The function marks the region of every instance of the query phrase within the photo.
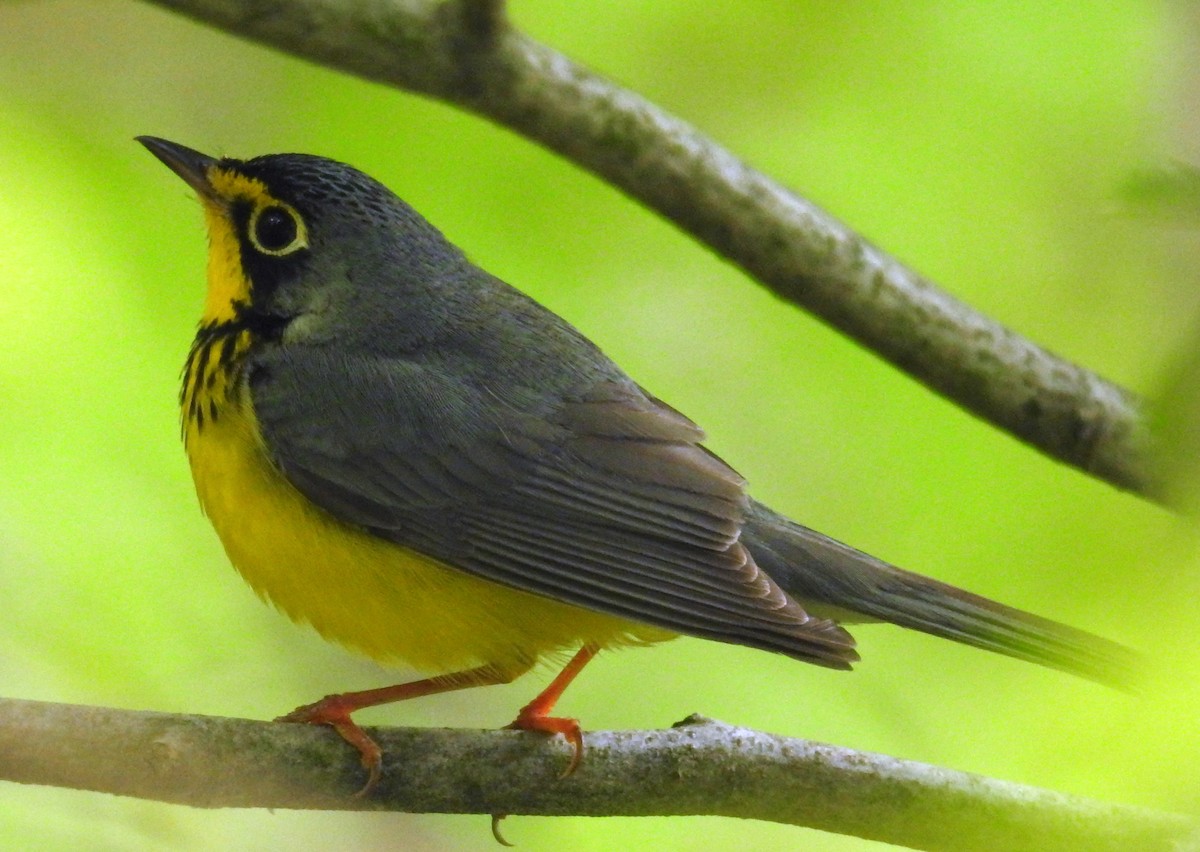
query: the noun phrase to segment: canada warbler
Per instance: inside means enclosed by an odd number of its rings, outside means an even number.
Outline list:
[[[380,750],[350,718],[354,710],[401,699],[511,680],[544,659],[577,652],[551,685],[519,713],[512,727],[564,735],[574,744],[573,769],[583,750],[578,722],[549,715],[562,691],[599,649],[661,641],[682,634],[756,647],[827,667],[848,669],[858,656],[842,623],[886,621],[1103,681],[1129,652],[1111,642],[896,568],[805,528],[747,497],[743,478],[703,446],[700,427],[641,388],[571,325],[472,263],[433,226],[381,184],[345,164],[302,154],[219,160],[163,139],[139,137],[146,147],[197,191],[211,241],[204,314],[185,366],[181,403],[185,445],[199,497],[232,562],[258,594],[326,637],[376,658],[444,673],[427,680],[327,697],[282,718],[329,725],[360,750],[371,784],[380,772]]]

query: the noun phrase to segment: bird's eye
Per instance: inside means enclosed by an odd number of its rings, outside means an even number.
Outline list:
[[[255,210],[250,219],[248,231],[250,239],[256,249],[268,255],[280,256],[289,254],[307,245],[306,229],[298,214],[292,208],[277,204],[271,204]]]

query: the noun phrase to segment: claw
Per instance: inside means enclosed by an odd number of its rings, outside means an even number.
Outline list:
[[[582,760],[584,747],[582,731],[578,720],[571,718],[553,717],[531,712],[526,707],[506,729],[532,731],[551,735],[560,734],[573,746],[573,755],[566,769],[560,774],[559,779],[565,779],[575,772]]]
[[[491,815],[491,831],[495,840],[501,845],[507,847],[511,847],[514,845],[506,840],[503,836],[500,830],[500,822],[506,818],[507,814],[501,813]]]
[[[379,747],[364,730],[353,721],[350,714],[355,707],[348,707],[343,695],[331,695],[311,704],[300,707],[285,715],[275,718],[277,722],[326,725],[333,728],[345,741],[359,752],[362,765],[367,772],[367,782],[353,795],[358,798],[366,797],[382,778],[382,753]]]

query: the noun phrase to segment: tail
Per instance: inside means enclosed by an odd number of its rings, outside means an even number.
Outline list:
[[[815,614],[845,621],[884,621],[1061,670],[1110,685],[1129,687],[1138,666],[1138,655],[1126,647],[1094,635],[1022,611],[890,565],[793,522],[758,503],[753,503],[743,529],[742,541],[758,564],[791,596]]]

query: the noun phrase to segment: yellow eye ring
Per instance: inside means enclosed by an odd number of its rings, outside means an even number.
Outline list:
[[[252,213],[247,226],[247,236],[254,248],[264,254],[272,256],[285,256],[308,246],[306,225],[297,211],[289,205],[275,201],[256,207]]]

